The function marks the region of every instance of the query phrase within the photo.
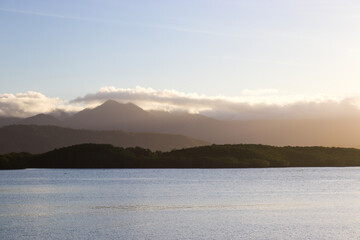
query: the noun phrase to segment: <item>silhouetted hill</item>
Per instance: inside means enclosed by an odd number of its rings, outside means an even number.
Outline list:
[[[166,159],[174,159],[195,162],[199,165],[208,166],[214,165],[220,167],[321,167],[356,166],[360,166],[360,150],[352,148],[339,148],[319,147],[315,146],[309,147],[293,147],[289,146],[283,147],[255,144],[242,144],[234,145],[229,144],[225,145],[212,145],[169,151],[161,156]]]
[[[56,109],[51,112],[47,114],[54,117],[57,119],[62,121],[72,116],[74,113],[69,112],[65,112],[65,111],[58,109]]]
[[[0,117],[0,127],[1,127],[9,125],[17,124],[18,122],[22,120],[22,118],[10,117]]]
[[[58,126],[62,124],[61,121],[54,117],[50,115],[44,114],[40,114],[27,118],[23,119],[17,123],[20,125],[40,125],[38,126],[45,125],[49,125]]]
[[[110,144],[121,147],[133,147],[138,146],[155,150],[159,150],[166,151],[174,149],[204,145],[207,144],[206,142],[179,135],[143,133],[133,133],[118,131],[106,131],[84,130],[78,130],[52,126],[18,125],[13,125],[1,128],[0,129],[0,153],[20,152],[39,153],[46,152],[56,148],[84,143],[103,143]]]
[[[215,145],[176,150],[169,152],[154,152],[140,147],[126,148],[120,148],[105,144],[82,144],[58,149],[45,153],[37,155],[32,155],[24,153],[15,153],[4,155],[0,155],[0,169],[19,168],[131,168],[255,168],[278,167],[327,167],[360,166],[360,149],[340,148],[310,147],[278,147],[263,145],[244,144],[238,145]]]

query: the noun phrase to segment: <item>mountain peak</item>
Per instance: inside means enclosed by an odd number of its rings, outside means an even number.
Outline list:
[[[96,129],[120,129],[119,125],[120,126],[126,126],[120,128],[126,130],[130,128],[130,126],[136,122],[140,121],[144,121],[149,118],[150,114],[142,109],[136,105],[131,103],[120,103],[114,100],[107,100],[102,104],[92,109],[86,109],[81,111],[69,118],[66,126],[78,128],[77,127]],[[74,119],[75,122],[71,123]]]
[[[112,99],[108,99],[110,100],[107,100],[102,104],[99,106],[105,106],[109,105],[110,107],[110,105],[115,106],[122,104]]]
[[[128,112],[131,111],[141,112],[145,112],[143,109],[136,105],[132,103],[120,103],[114,100],[110,100],[112,99],[105,101],[104,103],[100,105],[93,109],[99,110],[112,111],[110,112],[117,111],[124,111]]]

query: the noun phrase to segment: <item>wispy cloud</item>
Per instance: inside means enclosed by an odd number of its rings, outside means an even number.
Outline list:
[[[213,31],[209,31],[200,29],[195,29],[179,26],[168,25],[150,24],[122,21],[106,19],[94,18],[89,18],[73,16],[58,14],[48,13],[33,11],[22,10],[16,9],[0,8],[0,11],[12,13],[31,15],[54,18],[72,20],[88,22],[104,23],[111,24],[125,25],[137,27],[142,28],[148,28],[173,31],[188,33],[192,33],[204,35],[223,36],[231,36],[231,35],[223,33]]]
[[[17,9],[0,8],[0,11],[14,13],[30,15],[33,15],[47,17],[65,19],[74,20],[78,21],[95,22],[105,22],[103,23],[110,22],[102,19],[97,19],[80,17],[63,15],[57,14],[47,13],[32,11],[19,10]]]
[[[158,29],[169,30],[173,31],[189,33],[193,33],[205,35],[222,36],[235,37],[235,35],[231,35],[229,34],[212,31],[203,30],[199,29],[193,29],[184,27],[167,25],[163,25],[145,24],[138,24],[132,23],[132,25],[137,25],[141,27],[153,28]]]

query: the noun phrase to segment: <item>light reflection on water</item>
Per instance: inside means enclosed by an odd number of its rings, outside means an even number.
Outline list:
[[[0,172],[0,239],[182,239],[358,239],[360,232],[358,228],[360,221],[360,168],[285,168],[279,169],[157,169],[104,170],[35,169]]]
[[[284,209],[299,208],[310,207],[310,205],[302,204],[287,204],[289,205],[283,204],[246,204],[242,205],[166,205],[168,206],[162,205],[131,205],[109,206],[96,206],[92,209],[110,210],[114,210],[137,211],[158,211],[181,210],[224,210],[222,211],[231,210],[236,210],[255,209],[259,210],[280,209]]]

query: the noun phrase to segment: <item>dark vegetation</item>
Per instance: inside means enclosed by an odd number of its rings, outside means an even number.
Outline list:
[[[0,155],[0,169],[33,168],[253,168],[276,167],[329,167],[352,166],[360,166],[360,149],[344,148],[310,147],[278,147],[263,145],[246,144],[234,145],[216,145],[197,147],[167,152],[153,152],[147,149],[137,147],[123,148],[105,144],[82,144],[58,149],[42,154],[13,153],[4,155]]]
[[[9,153],[11,154],[1,155],[0,156],[0,169],[22,169],[27,167],[30,161],[34,156],[28,153]]]

